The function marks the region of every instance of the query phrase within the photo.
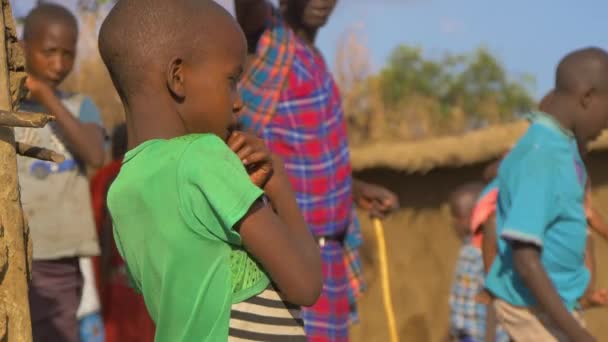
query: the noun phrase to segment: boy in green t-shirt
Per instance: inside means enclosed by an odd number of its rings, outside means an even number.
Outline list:
[[[297,207],[293,193],[280,161],[271,156],[260,139],[234,130],[240,103],[236,87],[245,62],[246,44],[243,34],[231,15],[211,0],[120,0],[112,10],[101,27],[99,41],[100,52],[123,102],[127,115],[129,151],[125,156],[121,171],[108,193],[108,205],[113,219],[116,244],[126,262],[129,274],[135,286],[143,295],[148,309],[157,326],[156,341],[218,341],[227,339],[231,306],[263,292],[272,280],[284,300],[299,305],[312,305],[321,291],[321,271],[319,251]],[[262,200],[264,193],[270,201],[272,208]]]

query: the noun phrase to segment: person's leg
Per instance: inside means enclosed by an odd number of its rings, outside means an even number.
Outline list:
[[[319,299],[315,305],[309,308],[303,308],[302,312],[308,341],[318,342],[325,341],[348,341],[349,318],[350,312],[348,293],[348,279],[343,250],[341,246],[333,241],[321,248],[324,284],[322,293]]]
[[[33,342],[79,342],[79,328],[76,314],[80,301],[83,281],[79,268],[77,257],[64,259],[46,261],[34,260],[32,268],[32,280],[29,293],[31,316],[32,320]]]

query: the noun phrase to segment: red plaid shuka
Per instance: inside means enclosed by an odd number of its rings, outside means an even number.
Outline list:
[[[317,304],[303,313],[308,339],[316,341],[343,341],[348,339],[349,314],[355,298],[362,290],[363,285],[358,254],[361,241],[360,231],[353,214],[351,167],[345,125],[340,96],[334,81],[320,53],[299,39],[273,11],[257,47],[256,58],[246,75],[240,89],[244,104],[241,123],[264,138],[269,148],[282,157],[296,194],[296,199],[312,233],[318,237],[344,237],[343,244],[330,242],[322,249],[324,282],[324,290]]]

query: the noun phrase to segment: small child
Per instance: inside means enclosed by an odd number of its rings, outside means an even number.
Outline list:
[[[260,297],[259,302],[279,299],[298,305],[311,305],[317,300],[322,286],[320,252],[298,209],[293,191],[280,161],[270,154],[261,140],[251,135],[235,131],[236,115],[241,106],[236,86],[244,67],[247,50],[244,35],[230,14],[211,0],[121,0],[115,5],[102,25],[99,40],[100,52],[124,104],[127,115],[128,147],[120,173],[110,188],[108,204],[114,225],[114,236],[118,249],[126,262],[127,272],[136,289],[142,293],[149,312],[156,324],[156,341],[224,341],[228,339],[232,306],[263,293],[269,298]],[[301,323],[295,332],[290,322],[297,322],[286,306],[274,311],[273,324],[265,325],[272,338],[304,338]],[[263,325],[267,317],[261,316],[252,324]],[[243,330],[238,338],[253,339]],[[266,206],[264,194],[271,204]]]
[[[455,231],[463,242],[457,263],[454,282],[450,297],[451,312],[450,317],[450,334],[453,340],[462,342],[485,341],[487,331],[487,311],[486,304],[477,302],[476,298],[484,287],[484,272],[481,248],[473,243],[471,231],[471,216],[473,208],[483,188],[483,183],[469,183],[460,187],[451,194],[449,202]],[[498,331],[495,341],[508,341],[508,337],[503,331]]]
[[[590,273],[586,265],[587,221],[584,208],[585,186],[587,178],[579,147],[598,137],[608,122],[608,53],[598,48],[589,48],[572,52],[562,60],[557,68],[555,88],[543,102],[543,110],[531,115],[532,125],[503,161],[499,169],[496,220],[498,240],[498,252],[487,277],[486,286],[493,296],[498,319],[515,341],[594,341],[577,310],[590,282]]]
[[[20,128],[15,130],[17,140],[33,145],[50,148],[65,155],[65,161],[58,164],[25,158],[18,158],[20,185],[24,212],[29,222],[34,247],[30,296],[33,336],[34,341],[80,341],[77,314],[83,288],[83,276],[80,261],[86,266],[91,257],[99,253],[89,194],[89,184],[85,172],[86,167],[100,167],[104,161],[103,134],[99,112],[91,100],[80,94],[61,92],[57,88],[72,70],[74,63],[78,30],[76,18],[66,9],[57,5],[44,4],[35,8],[24,21],[23,41],[28,77],[26,84],[30,92],[30,98],[22,103],[22,110],[52,113],[57,119],[42,129]],[[85,294],[89,306],[81,306],[80,316],[84,333],[91,322],[96,328],[100,322],[96,294],[94,290]]]

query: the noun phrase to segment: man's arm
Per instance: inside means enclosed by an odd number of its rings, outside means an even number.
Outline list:
[[[65,137],[68,147],[73,154],[88,165],[96,168],[103,165],[105,157],[103,147],[103,131],[98,125],[91,123],[82,123],[75,117],[69,111],[55,94],[52,88],[40,81],[29,76],[26,84],[31,93],[32,97],[42,104],[46,108],[48,112],[56,117],[56,121]]]
[[[267,18],[270,12],[269,9],[269,4],[264,0],[237,0],[235,3],[236,18],[244,33],[247,40],[249,53],[254,55],[259,38],[265,27]]]
[[[559,295],[541,263],[540,256],[541,251],[539,247],[533,244],[512,241],[511,243],[513,250],[513,258],[515,269],[520,276],[524,283],[531,291],[541,309],[557,324],[572,341],[595,341],[588,331],[580,325],[563,304]]]

